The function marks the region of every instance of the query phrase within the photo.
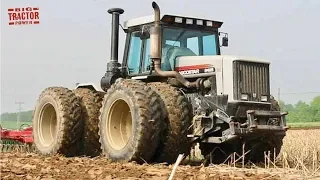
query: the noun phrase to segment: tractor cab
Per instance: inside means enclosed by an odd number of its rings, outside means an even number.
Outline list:
[[[163,15],[160,20],[161,38],[161,70],[166,71],[171,71],[175,70],[175,66],[176,58],[182,56],[197,56],[216,55],[220,55],[220,49],[219,34],[218,30],[221,26],[223,22],[216,21],[169,15]],[[150,28],[154,23],[154,16],[149,16],[145,17],[129,20],[124,22],[124,29],[127,34],[127,37],[124,55],[123,63],[127,68],[128,75],[133,76],[149,74],[152,69],[151,65],[152,65],[150,57]],[[227,35],[223,39],[223,45],[227,46]]]

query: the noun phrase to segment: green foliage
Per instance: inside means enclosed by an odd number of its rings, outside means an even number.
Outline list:
[[[16,122],[18,117],[18,113],[4,113],[2,114],[1,115],[1,121],[12,121]],[[31,110],[29,111],[25,111],[21,112],[21,119],[19,119],[23,122],[31,122],[32,120],[32,115],[33,111]]]
[[[320,127],[320,122],[288,122],[288,125],[293,128],[301,128],[316,127]]]
[[[320,96],[316,96],[311,102],[310,104],[304,103],[306,102],[298,101],[295,105],[289,104],[287,104],[282,101],[279,102],[281,109],[281,111],[286,111],[289,113],[287,117],[288,122],[320,122]]]
[[[22,122],[18,123],[15,121],[1,121],[1,124],[2,128],[9,129],[16,129],[25,128],[32,125],[32,122],[30,121],[26,122]]]

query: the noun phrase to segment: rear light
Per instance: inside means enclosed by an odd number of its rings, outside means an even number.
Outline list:
[[[175,18],[171,16],[166,16],[162,18],[162,21],[165,22],[169,23],[173,23]]]

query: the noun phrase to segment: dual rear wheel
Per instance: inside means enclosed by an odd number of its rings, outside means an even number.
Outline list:
[[[157,94],[149,87],[144,83],[140,81],[119,79],[108,90],[104,98],[100,112],[99,133],[102,152],[106,157],[112,161],[135,161],[139,163],[148,162],[152,159],[153,154],[154,154],[159,143],[160,134],[162,130],[162,124],[163,116],[161,108],[162,102],[158,94]]]
[[[72,156],[80,154],[80,141],[82,130],[83,122],[81,119],[81,114],[82,110],[81,105],[81,101],[72,91],[62,87],[49,87],[42,92],[36,105],[33,117],[33,136],[35,148],[39,153],[44,155],[63,154],[67,156]]]
[[[147,84],[136,80],[131,80],[119,79],[109,88],[106,94],[98,94],[94,90],[86,89],[78,89],[73,92],[65,88],[57,87],[47,88],[40,97],[34,116],[34,137],[36,147],[41,154],[51,155],[57,153],[69,156],[83,154],[91,156],[96,156],[102,154],[112,161],[135,161],[141,163],[154,161],[161,162],[174,162],[179,153],[189,153],[190,146],[186,138],[192,117],[189,111],[188,103],[184,96],[176,89],[168,85],[160,83]]]

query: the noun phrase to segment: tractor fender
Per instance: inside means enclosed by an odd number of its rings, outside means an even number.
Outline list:
[[[78,83],[77,82],[76,87],[75,89],[84,88],[91,89],[97,91],[104,92],[101,88],[100,86],[97,86],[93,83]]]

